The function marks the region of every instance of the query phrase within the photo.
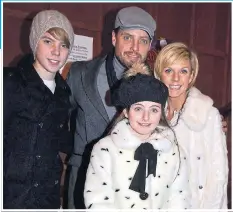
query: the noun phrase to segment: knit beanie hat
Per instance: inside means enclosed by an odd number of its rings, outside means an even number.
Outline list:
[[[145,101],[150,101],[158,103],[160,103],[164,109],[168,96],[168,89],[166,85],[152,75],[137,73],[136,75],[128,77],[129,78],[122,78],[118,85],[114,90],[112,94],[112,104],[117,107],[123,108],[127,108],[134,104],[138,102]]]
[[[35,56],[37,45],[41,36],[50,29],[54,27],[57,27],[62,29],[68,34],[68,38],[70,43],[70,46],[69,51],[71,51],[73,45],[74,39],[74,33],[73,28],[69,20],[61,13],[55,10],[46,10],[39,12],[34,18],[31,27],[30,35],[29,38],[30,42],[30,46]]]

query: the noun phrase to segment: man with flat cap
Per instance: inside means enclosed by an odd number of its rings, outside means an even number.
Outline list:
[[[74,62],[70,69],[67,80],[72,92],[71,101],[73,107],[76,111],[75,129],[74,138],[74,151],[69,161],[71,168],[69,183],[68,200],[68,208],[84,209],[83,196],[83,191],[87,167],[89,163],[90,154],[94,143],[98,141],[101,137],[105,135],[107,128],[117,111],[115,107],[111,105],[110,99],[111,89],[120,78],[125,70],[130,67],[136,62],[145,62],[156,28],[156,23],[152,16],[142,9],[134,6],[121,9],[116,16],[115,27],[112,32],[112,37],[113,51],[106,56],[89,61],[84,61]]]

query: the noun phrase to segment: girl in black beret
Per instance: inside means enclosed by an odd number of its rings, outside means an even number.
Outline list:
[[[122,112],[108,135],[97,143],[93,149],[87,173],[85,185],[84,196],[86,208],[91,209],[181,209],[190,208],[190,200],[187,173],[186,158],[176,140],[176,136],[170,128],[165,119],[164,110],[168,95],[168,89],[162,82],[156,79],[145,65],[141,64],[137,64],[127,71],[117,87],[112,94],[112,101],[115,106],[121,108]]]

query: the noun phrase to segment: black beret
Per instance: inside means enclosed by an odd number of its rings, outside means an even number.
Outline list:
[[[131,76],[127,78],[122,78],[119,83],[117,87],[114,88],[111,99],[112,99],[112,104],[117,107],[126,108],[131,106],[132,104],[143,101],[150,101],[154,102],[159,103],[164,107],[168,97],[168,89],[166,85],[159,80],[154,77],[154,76],[138,73],[137,75]]]

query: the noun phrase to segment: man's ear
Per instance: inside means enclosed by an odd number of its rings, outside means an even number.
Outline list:
[[[126,118],[128,118],[128,114],[127,109],[125,109],[124,108],[123,113]]]
[[[116,34],[113,29],[112,34],[112,44],[115,48],[116,40]]]
[[[151,48],[151,44],[152,46],[153,39],[151,39],[149,47],[149,51]]]

